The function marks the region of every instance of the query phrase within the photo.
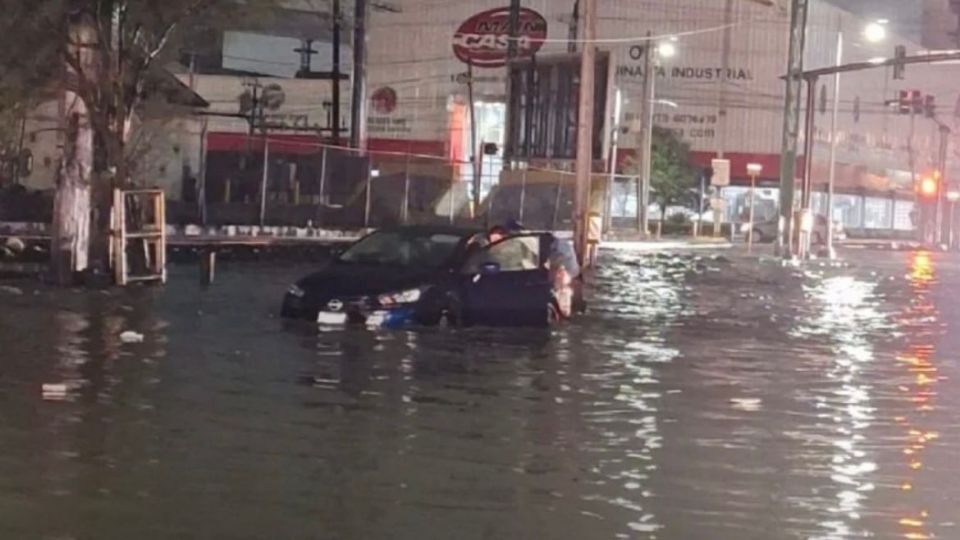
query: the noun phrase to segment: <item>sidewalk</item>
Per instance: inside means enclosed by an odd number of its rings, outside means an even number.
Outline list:
[[[604,241],[599,248],[606,250],[649,252],[655,252],[673,250],[724,250],[733,248],[733,244],[729,240],[722,238],[700,237],[694,238],[673,237],[675,238],[664,238],[657,240],[618,240]]]

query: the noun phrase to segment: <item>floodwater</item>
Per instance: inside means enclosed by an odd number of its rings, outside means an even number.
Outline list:
[[[960,261],[939,253],[853,253],[851,266],[795,269],[729,255],[729,260],[705,254],[674,257],[605,252],[591,314],[555,331],[427,330],[411,332],[322,331],[306,326],[287,327],[275,317],[281,293],[308,268],[260,264],[223,264],[217,284],[203,290],[195,267],[177,266],[166,289],[90,292],[49,290],[24,282],[0,291],[0,538],[55,540],[167,539],[578,539],[611,538],[703,539],[960,538],[960,381],[958,370],[960,303],[952,292],[960,283]],[[143,343],[124,343],[118,336],[127,330],[144,334]]]

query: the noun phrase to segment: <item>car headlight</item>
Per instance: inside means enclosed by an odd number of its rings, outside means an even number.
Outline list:
[[[298,298],[303,298],[306,294],[304,290],[299,286],[293,283],[288,289],[287,293],[291,296]]]
[[[381,306],[391,306],[401,304],[410,304],[418,302],[422,295],[422,289],[417,288],[399,292],[383,294],[378,297],[378,301]]]

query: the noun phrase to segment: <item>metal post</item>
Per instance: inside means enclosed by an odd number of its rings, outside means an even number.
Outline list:
[[[570,24],[568,32],[568,46],[567,51],[569,54],[573,54],[577,52],[577,40],[579,33],[579,20],[580,16],[579,11],[580,0],[575,0]]]
[[[331,123],[332,137],[334,144],[340,145],[340,133],[341,129],[340,120],[340,87],[341,83],[340,79],[341,75],[340,58],[341,32],[342,23],[341,0],[332,0],[332,16],[333,20],[332,37],[332,67],[331,72],[332,92]]]
[[[207,177],[208,162],[207,158],[208,144],[207,140],[209,125],[209,119],[204,117],[201,131],[201,147],[199,159],[200,159],[199,172],[199,189],[198,197],[201,225],[206,226],[208,219]]]
[[[704,206],[706,187],[706,174],[700,174],[700,183],[697,213],[697,219],[694,224],[694,236],[699,237],[702,233],[702,221],[704,210]]]
[[[830,151],[827,196],[826,206],[827,212],[826,242],[828,257],[833,259],[834,255],[833,239],[834,235],[834,198],[836,175],[836,163],[838,144],[838,124],[840,101],[841,75],[838,71],[834,77],[833,109],[831,120],[831,128]],[[838,15],[836,66],[841,66],[843,62],[844,50],[844,42],[842,26],[842,17]]]
[[[318,225],[322,227],[326,204],[325,192],[326,184],[327,154],[328,150],[326,146],[323,146],[321,154],[321,162],[319,184]]]
[[[943,221],[945,209],[944,207],[947,194],[946,186],[948,185],[947,170],[947,163],[949,147],[949,137],[951,133],[950,128],[945,125],[939,125],[940,137],[940,142],[938,158],[938,169],[940,177],[938,183],[936,222],[937,243],[945,243],[947,234]]]
[[[368,13],[367,0],[355,0],[353,44],[354,67],[351,109],[351,134],[350,141],[351,147],[362,150],[366,148],[367,128],[367,77],[366,73],[367,55],[367,35],[366,30]]]
[[[508,33],[509,37],[508,46],[508,59],[512,59],[516,58],[518,50],[518,44],[517,39],[519,35],[520,18],[521,10],[521,0],[510,0],[510,5],[508,23]]]
[[[778,251],[787,258],[793,257],[792,250],[793,218],[795,190],[795,178],[802,92],[802,80],[800,76],[803,70],[803,61],[809,0],[791,0],[791,20],[788,59],[788,76],[786,82],[781,158],[780,183],[780,207],[783,226],[778,243]]]
[[[526,193],[528,169],[527,167],[524,167],[522,173],[521,191],[520,196],[519,213],[518,219],[523,223],[525,212],[525,205]]]
[[[612,195],[613,187],[616,181],[616,177],[618,161],[618,152],[622,106],[622,93],[620,89],[616,89],[615,98],[613,122],[608,169],[609,175],[605,191],[604,202],[605,206],[603,214],[603,225],[602,229],[604,233],[609,231],[611,227],[612,215],[611,217]]]
[[[717,159],[725,159],[725,145],[726,141],[728,84],[732,46],[733,25],[734,21],[733,13],[734,7],[734,0],[726,0],[724,15],[724,29],[721,54],[721,64],[720,87],[718,95],[718,120]]]
[[[755,196],[757,176],[756,174],[751,174],[751,182],[749,202],[749,211],[748,248],[748,254],[752,254],[752,252],[754,241],[755,207]]]
[[[807,90],[804,149],[804,172],[802,180],[801,219],[807,218],[811,211],[812,191],[812,174],[815,131],[816,95],[817,77],[807,79]],[[801,227],[798,243],[798,250],[801,257],[809,257],[811,242],[812,230],[805,231]]]
[[[948,249],[952,250],[956,248],[956,216],[955,211],[956,205],[956,201],[951,201],[950,204],[949,218],[948,239]]]
[[[364,228],[370,228],[370,223],[372,200],[373,176],[369,163],[367,169],[367,180],[365,192],[364,222]]]
[[[584,44],[581,56],[577,135],[575,200],[574,239],[581,265],[587,262],[588,244],[588,222],[592,174],[594,124],[596,47],[595,42],[597,23],[597,0],[583,0],[584,29],[583,34]]]
[[[481,198],[482,151],[478,148],[478,130],[474,98],[473,71],[472,62],[468,62],[468,81],[467,83],[469,107],[469,112],[471,127],[471,154],[470,158],[473,166],[472,198],[473,202],[472,207],[471,217],[475,217],[480,210]]]
[[[261,227],[265,226],[266,210],[266,202],[268,190],[269,170],[269,139],[265,136],[264,138],[263,169],[261,185],[259,218],[259,224]]]
[[[409,205],[410,183],[410,157],[408,153],[406,157],[404,177],[404,191],[401,209],[401,220],[404,225],[408,224],[409,220]]]
[[[910,123],[907,148],[908,152],[908,158],[911,175],[911,181],[913,187],[917,186],[917,179],[916,164],[914,148],[915,126],[915,107],[911,103]],[[918,229],[920,242],[925,243],[929,242],[929,210],[927,204],[921,197],[917,197],[915,206],[919,220],[919,224]]]
[[[452,226],[455,222],[455,218],[456,206],[455,207],[457,192],[457,184],[452,180],[450,184],[449,201],[449,221]]]
[[[637,232],[644,237],[649,233],[648,209],[649,205],[649,189],[647,169],[647,156],[652,148],[652,138],[653,99],[655,79],[653,55],[654,51],[654,44],[651,40],[651,34],[648,30],[644,55],[642,103],[643,127],[641,134],[642,140],[640,145],[641,159],[641,168],[636,187],[637,213]]]
[[[562,198],[563,188],[563,180],[557,183],[557,188],[553,213],[551,230],[556,230],[559,218],[560,207]]]

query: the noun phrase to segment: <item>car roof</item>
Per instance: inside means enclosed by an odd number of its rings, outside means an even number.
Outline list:
[[[401,226],[387,227],[379,229],[375,232],[394,232],[418,235],[445,234],[466,237],[482,233],[484,230],[470,228],[445,225],[410,225],[408,226]]]

